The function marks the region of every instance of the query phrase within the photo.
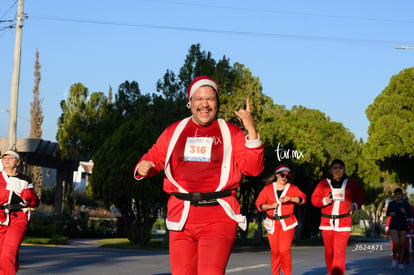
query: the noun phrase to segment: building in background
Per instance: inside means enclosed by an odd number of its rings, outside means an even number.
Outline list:
[[[73,172],[73,187],[75,191],[86,191],[86,188],[88,184],[88,179],[91,174],[92,174],[93,166],[94,165],[92,160],[88,161],[90,162],[80,161],[79,163],[78,170]]]

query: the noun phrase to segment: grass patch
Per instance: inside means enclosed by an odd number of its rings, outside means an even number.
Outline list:
[[[63,245],[67,244],[68,240],[68,238],[63,236],[56,236],[51,238],[39,237],[26,236],[23,241],[22,243],[24,244],[39,245]]]
[[[97,243],[101,245],[101,247],[106,248],[126,249],[136,249],[136,245],[131,244],[127,238],[104,238],[106,239],[101,239],[94,241]]]

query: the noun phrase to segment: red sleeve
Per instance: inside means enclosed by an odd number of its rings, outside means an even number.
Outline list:
[[[306,203],[306,194],[303,193],[300,189],[300,188],[295,185],[292,186],[294,186],[294,190],[293,190],[294,192],[293,197],[296,197],[297,196],[301,198],[302,200],[303,201],[299,204],[303,204]]]
[[[326,179],[324,179],[319,182],[312,195],[311,200],[312,204],[316,207],[320,207],[319,208],[326,206],[323,203],[323,199],[329,195],[329,189],[325,188],[324,187]]]
[[[7,184],[3,177],[2,173],[0,171],[0,205],[6,204],[8,202],[9,194],[9,190],[6,189]]]
[[[136,165],[134,171],[137,171],[138,164],[143,160],[152,161],[155,165],[155,166],[146,177],[147,178],[151,177],[157,174],[164,169],[165,160],[171,135],[170,132],[174,130],[173,125],[171,125],[162,133],[155,143],[149,150],[146,154],[144,154]],[[136,179],[141,179],[142,177],[137,174],[133,174]]]
[[[237,164],[241,171],[241,173],[247,176],[257,176],[263,171],[264,167],[264,151],[263,146],[261,142],[256,146],[255,141],[247,141],[244,133],[241,129],[234,125],[228,123],[232,136],[232,141],[234,153],[234,157]],[[253,143],[255,146],[249,146]]]
[[[351,191],[353,196],[353,203],[356,203],[358,206],[358,208],[359,210],[362,206],[364,202],[365,198],[365,193],[359,184],[355,181],[351,179],[348,179],[352,182],[351,189],[352,187]]]
[[[40,202],[38,198],[35,193],[33,188],[26,188],[28,189],[23,189],[20,195],[20,196],[23,200],[27,201],[30,207],[33,208],[37,207],[38,206]]]
[[[256,201],[256,206],[259,211],[264,211],[260,209],[260,206],[264,204],[270,204],[269,199],[269,194],[268,196],[269,190],[270,187],[271,189],[272,185],[273,184],[268,184],[270,185],[266,185],[261,192],[260,192],[258,197]],[[273,203],[272,201],[271,203]]]

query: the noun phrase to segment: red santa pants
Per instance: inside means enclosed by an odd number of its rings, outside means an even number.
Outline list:
[[[17,273],[18,267],[18,263],[16,259],[20,245],[23,240],[25,232],[27,228],[27,218],[25,213],[22,212],[10,213],[10,221],[9,225],[0,225],[0,275],[13,275]]]
[[[169,240],[170,261],[171,269],[173,275],[220,275],[225,274],[225,270],[235,239],[237,228],[237,224],[232,221],[225,223],[214,223],[186,224],[183,231],[170,231]]]
[[[271,257],[272,275],[279,275],[282,269],[283,275],[292,275],[291,245],[294,237],[295,229],[293,228],[284,232],[280,222],[276,221],[275,224],[275,230],[273,234],[267,234],[271,250]]]
[[[325,260],[329,275],[341,275],[345,274],[345,268],[346,252],[349,236],[350,238],[350,231],[346,231],[340,232],[332,230],[322,230],[322,233],[325,250]]]

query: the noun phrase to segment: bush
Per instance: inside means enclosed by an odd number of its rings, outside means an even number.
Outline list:
[[[57,228],[58,220],[59,220],[56,216],[54,212],[54,208],[51,206],[43,204],[40,204],[38,208],[32,211],[31,212],[31,217],[27,231],[26,235],[30,236],[45,237],[49,238],[53,236],[59,235]]]
[[[94,209],[89,209],[83,206],[77,206],[71,215],[65,215],[61,217],[56,216],[53,206],[44,204],[41,204],[39,207],[31,212],[31,219],[26,234],[27,236],[36,237],[52,238],[52,242],[62,242],[61,238],[74,237],[82,238],[87,237],[112,237],[116,236],[117,230],[117,220],[115,214],[111,213],[109,210],[100,208]]]

